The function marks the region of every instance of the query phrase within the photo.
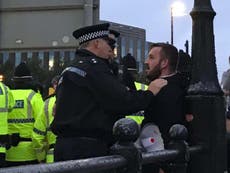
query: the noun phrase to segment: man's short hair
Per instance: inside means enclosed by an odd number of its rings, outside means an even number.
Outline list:
[[[178,51],[176,47],[170,44],[166,43],[154,43],[150,46],[150,50],[155,47],[161,47],[162,49],[161,48],[161,53],[162,57],[168,59],[169,61],[169,67],[171,71],[176,71],[178,60]]]

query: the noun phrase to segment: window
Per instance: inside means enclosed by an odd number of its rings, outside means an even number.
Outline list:
[[[8,60],[9,56],[9,52],[3,52],[3,64]]]
[[[44,65],[44,51],[39,51],[38,58],[39,58],[40,66],[41,67],[45,66]]]
[[[62,67],[64,64],[64,59],[65,55],[64,51],[60,51],[60,62],[59,62]]]
[[[50,51],[49,54],[49,70],[51,70],[52,72],[54,65],[54,51]]]
[[[124,57],[126,54],[126,49],[125,51],[126,45],[126,41],[125,37],[122,37],[121,40],[121,57]]]
[[[147,59],[149,49],[149,45],[147,41],[145,44],[145,59]]]
[[[142,46],[141,41],[142,40],[138,39],[137,44],[137,61],[140,62],[141,62],[141,52],[142,48],[141,50]]]
[[[72,61],[75,57],[75,51],[70,51],[70,60]]]
[[[141,54],[142,50],[141,52],[142,48],[141,50],[142,46],[141,41],[142,40],[138,39],[137,44],[137,59],[138,65],[137,63],[139,71],[139,72],[143,71],[143,63],[141,59],[142,59],[141,56]]]
[[[30,50],[27,54],[28,59],[29,58],[32,58],[32,52]]]
[[[15,52],[15,66],[18,66],[21,62],[21,52]]]
[[[132,56],[134,54],[134,50],[133,52],[134,48],[134,43],[133,39],[130,39],[129,42],[129,52]]]

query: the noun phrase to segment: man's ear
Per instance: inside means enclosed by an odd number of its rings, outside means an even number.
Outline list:
[[[161,67],[162,69],[167,67],[169,63],[169,60],[165,58],[161,60]]]

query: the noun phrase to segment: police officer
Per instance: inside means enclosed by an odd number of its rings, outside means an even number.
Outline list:
[[[109,61],[114,55],[113,50],[116,44],[115,40],[109,37],[109,23],[80,28],[73,32],[73,36],[79,41],[79,48],[76,52],[76,57],[72,65],[63,71],[57,88],[56,112],[53,123],[51,125],[52,130],[57,136],[57,140],[55,146],[54,156],[55,161],[59,161],[101,156],[108,154],[109,146],[113,143],[112,128],[114,122],[120,118],[118,115],[131,113],[146,108],[150,102],[163,86],[167,84],[167,81],[160,79],[151,83],[148,91],[129,91],[124,85],[120,84],[109,68]]]
[[[39,162],[46,161],[46,163],[52,163],[54,160],[53,155],[54,147],[56,140],[56,135],[53,134],[50,128],[50,124],[52,123],[53,119],[53,108],[55,104],[56,98],[55,93],[51,95],[45,100],[44,105],[41,112],[36,120],[34,124],[33,132],[32,134],[33,146],[36,152],[37,158]],[[51,81],[54,91],[56,90],[57,82],[58,82],[59,76],[55,76]]]
[[[34,123],[41,108],[43,104],[43,101],[41,95],[33,90],[32,78],[30,71],[26,64],[23,62],[18,65],[15,70],[13,79],[14,85],[14,89],[11,90],[14,97],[15,103],[14,109],[9,113],[8,117],[8,121],[9,133],[12,134],[12,145],[9,150],[7,150],[6,154],[7,166],[16,166],[26,164],[32,164],[37,163],[36,157],[34,149],[32,145],[32,141],[31,137]]]
[[[8,112],[11,111],[14,105],[14,101],[13,96],[9,88],[1,82],[0,83],[0,167],[4,167],[5,165],[5,155],[7,146],[9,146],[8,125],[7,120]]]

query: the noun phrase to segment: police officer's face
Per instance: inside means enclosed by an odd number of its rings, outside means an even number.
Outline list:
[[[100,57],[107,59],[113,59],[114,57],[114,49],[115,41],[107,38],[103,39],[100,39],[99,49]]]
[[[153,80],[160,77],[162,68],[163,68],[162,65],[163,57],[162,59],[160,51],[162,49],[159,47],[153,47],[149,52],[148,57],[145,62],[146,68],[146,75],[148,79],[152,81]]]

